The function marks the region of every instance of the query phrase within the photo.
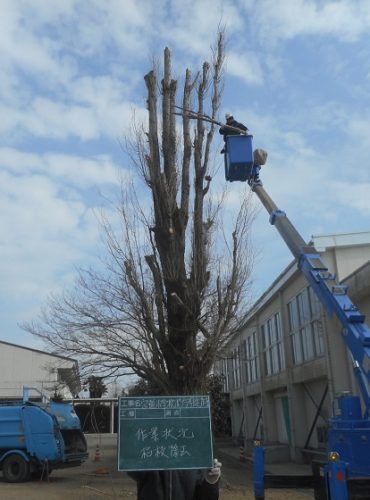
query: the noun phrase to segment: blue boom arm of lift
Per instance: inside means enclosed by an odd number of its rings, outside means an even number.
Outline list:
[[[365,321],[365,317],[352,302],[347,293],[348,288],[338,283],[333,275],[328,270],[314,246],[307,245],[283,211],[278,209],[263,187],[259,185],[251,186],[270,215],[270,221],[277,229],[296,259],[300,269],[327,312],[336,315],[342,326],[342,337],[352,356],[354,371],[362,397],[365,409],[362,416],[359,396],[343,395],[338,399],[338,412],[330,419],[327,446],[329,452],[337,452],[342,461],[347,464],[349,477],[370,477],[370,455],[369,451],[370,437],[370,330]]]
[[[369,418],[370,414],[370,330],[365,321],[365,317],[352,302],[347,293],[347,287],[338,283],[335,278],[328,270],[322,260],[320,255],[313,246],[308,246],[282,210],[278,208],[261,185],[253,184],[253,180],[256,170],[252,145],[252,135],[246,136],[240,135],[238,136],[227,136],[226,141],[225,166],[225,177],[227,181],[248,181],[252,188],[270,215],[270,221],[277,229],[296,259],[299,267],[328,313],[337,315],[342,325],[342,336],[352,356],[354,368],[365,406],[365,418]]]
[[[279,210],[262,186],[253,186],[254,191],[270,215],[270,221],[277,229],[294,256],[297,260],[299,269],[301,270],[327,312],[336,315],[342,324],[342,336],[344,341],[351,353],[353,360],[354,370],[361,392],[365,408],[364,418],[368,418],[370,414],[370,330],[365,321],[365,317],[352,302],[347,293],[348,287],[337,282],[334,275],[330,273],[322,260],[320,255],[314,247],[306,244],[302,238],[283,211]]]

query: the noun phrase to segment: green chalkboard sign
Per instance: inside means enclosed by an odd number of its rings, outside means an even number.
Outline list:
[[[124,471],[133,470],[196,469],[212,467],[213,459],[210,401],[209,396],[170,396],[166,397],[120,397],[119,402],[118,459],[118,470]]]

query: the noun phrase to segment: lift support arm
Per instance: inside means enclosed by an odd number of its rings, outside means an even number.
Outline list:
[[[254,185],[253,189],[266,209],[270,216],[270,221],[277,229],[297,261],[299,270],[301,270],[327,312],[331,314],[335,313],[342,325],[342,336],[353,358],[354,371],[359,385],[365,406],[365,418],[370,417],[370,330],[365,321],[365,317],[352,302],[347,293],[348,287],[338,283],[334,275],[328,270],[314,246],[307,245],[286,215],[286,213],[278,208],[261,185]]]

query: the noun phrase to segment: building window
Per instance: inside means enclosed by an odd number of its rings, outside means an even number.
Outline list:
[[[288,303],[289,326],[293,352],[293,356],[294,364],[299,364],[303,362],[314,358],[323,355],[324,351],[324,346],[322,328],[320,317],[320,303],[310,287],[308,287],[299,294]]]
[[[224,392],[228,393],[230,389],[230,376],[228,362],[229,360],[226,358],[222,359],[222,374],[224,378],[224,383],[223,381],[224,388]]]
[[[257,337],[257,332],[253,332],[253,334],[248,337],[244,342],[245,355],[246,367],[246,379],[247,383],[253,383],[259,379],[259,364],[258,360]]]
[[[232,387],[231,388],[235,390],[236,389],[240,388],[241,384],[240,360],[240,347],[236,347],[232,352],[231,359],[230,358],[231,366],[231,383]]]
[[[280,317],[280,313],[277,313],[266,322],[261,326],[262,333],[263,346],[264,356],[264,367],[266,375],[270,375],[275,374],[285,369],[285,360],[282,341],[282,334]]]

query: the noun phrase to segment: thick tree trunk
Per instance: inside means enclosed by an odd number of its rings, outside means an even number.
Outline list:
[[[207,166],[203,159],[205,128],[203,121],[198,119],[194,144],[194,180],[195,184],[193,214],[193,243],[191,275],[188,279],[185,264],[186,231],[189,218],[190,172],[192,149],[189,119],[185,113],[183,117],[183,140],[184,146],[182,166],[181,185],[179,187],[176,161],[177,155],[176,119],[175,110],[177,82],[171,78],[171,52],[166,48],[164,54],[164,77],[162,81],[162,146],[163,168],[162,170],[158,153],[157,82],[152,72],[145,77],[148,90],[149,134],[150,153],[147,163],[153,199],[155,224],[154,229],[156,247],[158,251],[164,285],[167,310],[168,334],[166,342],[161,339],[161,345],[170,378],[176,391],[185,392],[190,390],[187,381],[191,380],[191,386],[204,378],[203,372],[209,370],[209,362],[198,359],[196,339],[203,295],[209,279],[208,260],[208,234],[211,224],[203,223],[204,197],[208,190],[204,183]],[[206,91],[209,85],[210,65],[205,63],[197,91],[198,113],[203,114]],[[191,72],[186,71],[183,99],[184,108],[189,109],[195,82],[191,82]],[[152,266],[153,280],[158,281],[157,270]],[[176,203],[179,195],[180,206]]]

